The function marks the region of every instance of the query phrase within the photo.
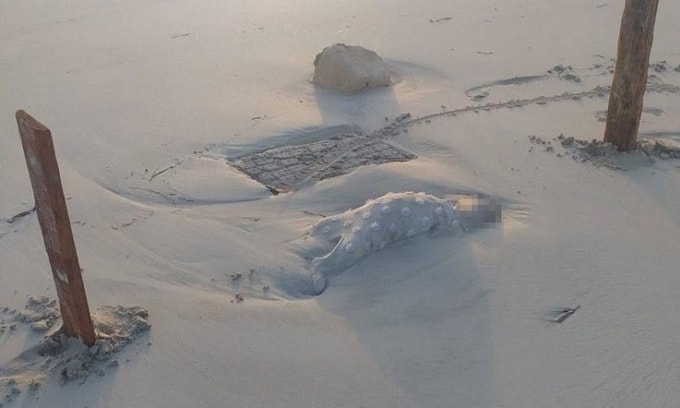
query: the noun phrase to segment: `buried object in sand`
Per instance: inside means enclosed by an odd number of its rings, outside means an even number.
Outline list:
[[[326,278],[340,272],[371,254],[382,250],[398,242],[407,240],[420,235],[435,235],[442,232],[456,232],[481,228],[500,222],[501,216],[501,205],[486,196],[470,196],[455,200],[442,199],[425,193],[403,192],[405,193],[389,193],[374,200],[370,200],[361,207],[322,220],[313,227],[306,239],[313,248],[310,253],[313,285],[318,295],[326,288]]]
[[[313,83],[319,87],[333,89],[348,95],[355,94],[365,89],[377,87],[390,86],[390,76],[383,60],[375,52],[359,46],[350,46],[343,44],[334,44],[326,48],[315,57],[314,64],[314,70]]]

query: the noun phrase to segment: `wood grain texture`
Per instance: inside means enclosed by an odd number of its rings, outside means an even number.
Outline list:
[[[642,111],[648,73],[649,60],[653,41],[654,28],[658,6],[658,0],[626,0],[621,25],[618,43],[617,59],[612,87],[610,95],[607,120],[604,137],[604,141],[615,144],[619,151],[629,151],[636,148],[637,139]]]
[[[79,337],[86,345],[91,346],[96,340],[85,291],[70,222],[67,210],[50,130],[23,111],[17,111],[16,117],[25,157],[34,194],[36,209],[59,300],[65,333],[71,337]]]

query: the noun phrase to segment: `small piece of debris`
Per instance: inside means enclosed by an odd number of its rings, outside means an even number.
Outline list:
[[[655,72],[660,73],[666,72],[668,69],[667,65],[667,61],[658,61],[651,64],[651,67]]]
[[[73,380],[82,378],[87,377],[90,373],[87,369],[85,363],[82,358],[78,356],[67,363],[61,372],[63,379],[67,382]]]
[[[568,81],[579,82],[581,82],[581,79],[577,75],[569,73],[568,73],[561,77],[561,78]]]
[[[23,211],[13,216],[9,219],[6,221],[9,225],[20,219],[35,212],[36,209],[35,206],[28,210],[24,211]]]
[[[471,98],[474,101],[480,101],[485,98],[489,96],[489,92],[483,91],[483,92],[472,95]]]
[[[550,322],[557,323],[561,323],[565,321],[565,320],[576,312],[582,306],[578,305],[573,308],[564,307],[566,308],[559,308],[552,311],[548,313],[548,318]]]
[[[561,135],[559,136],[562,136],[561,145],[565,147],[571,146],[574,144],[575,138],[573,137],[569,137],[563,138],[565,137]]]
[[[539,137],[534,135],[529,135],[531,136],[528,136],[529,140],[532,144],[536,144],[545,145],[548,143],[545,140]]]

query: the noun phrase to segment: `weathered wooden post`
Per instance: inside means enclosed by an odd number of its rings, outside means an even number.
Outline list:
[[[35,200],[36,209],[59,300],[64,329],[68,337],[80,337],[86,345],[91,346],[96,340],[85,291],[60,177],[50,130],[25,112],[21,110],[15,113]]]
[[[650,55],[652,46],[654,29],[659,0],[626,0],[619,35],[616,66],[610,95],[604,141],[613,143],[621,151],[629,151],[636,148],[638,132],[643,105],[643,99],[646,87]]]

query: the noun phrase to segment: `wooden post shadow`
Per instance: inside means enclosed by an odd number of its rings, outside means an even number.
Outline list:
[[[70,222],[67,210],[50,130],[21,109],[16,115],[20,135],[34,195],[36,209],[59,300],[64,329],[67,336],[81,338],[85,345],[92,346],[95,341],[95,334],[84,287]]]

